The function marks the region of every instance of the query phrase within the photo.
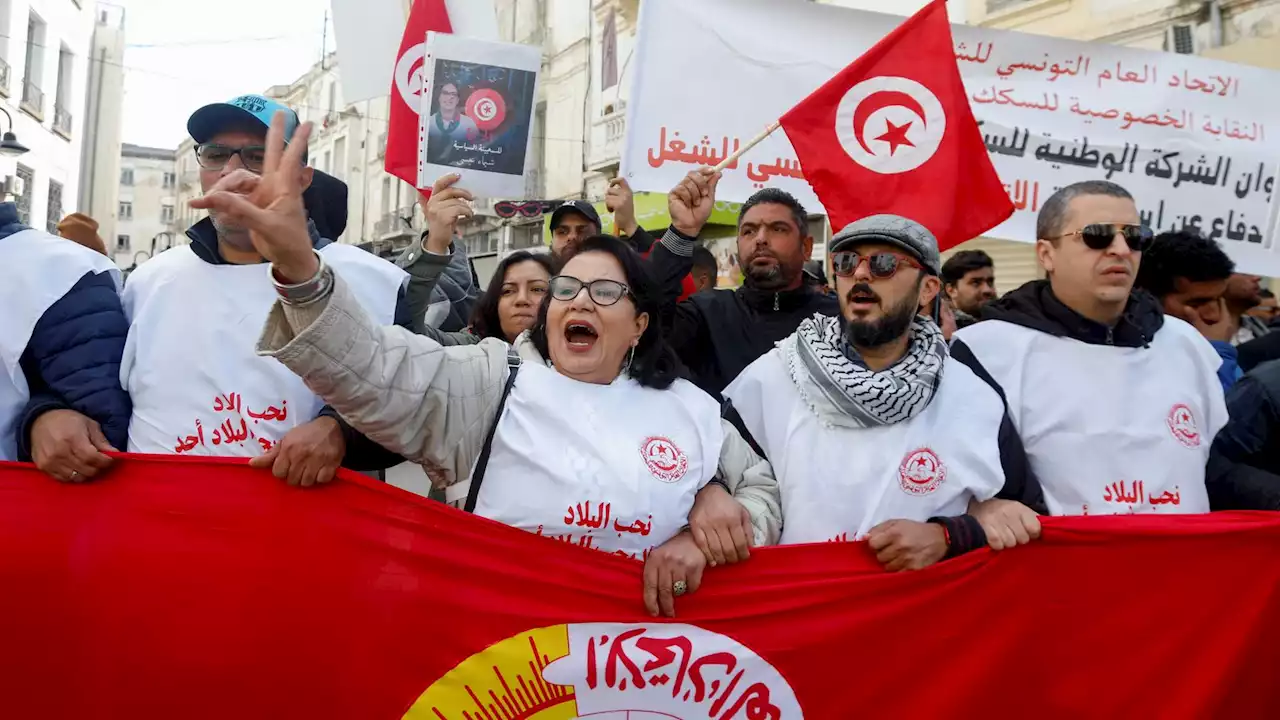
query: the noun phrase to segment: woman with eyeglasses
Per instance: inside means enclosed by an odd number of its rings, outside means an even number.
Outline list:
[[[674,598],[697,589],[708,558],[734,560],[746,556],[749,544],[770,544],[778,537],[780,512],[771,470],[721,416],[720,404],[678,376],[674,353],[663,341],[656,321],[657,291],[635,252],[609,235],[589,238],[552,281],[532,327],[511,345],[492,337],[472,346],[444,347],[430,339],[372,322],[354,300],[349,287],[307,244],[296,182],[276,168],[287,166],[307,137],[282,151],[278,123],[268,140],[269,156],[260,186],[249,196],[215,193],[200,201],[253,228],[255,242],[271,261],[280,293],[257,349],[278,359],[372,439],[415,462],[432,461],[471,483],[452,487],[475,513],[565,543],[645,561],[644,598],[650,613],[674,615]],[[701,538],[685,529],[693,522]]]

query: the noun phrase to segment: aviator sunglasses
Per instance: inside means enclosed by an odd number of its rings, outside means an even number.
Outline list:
[[[862,255],[855,251],[839,251],[832,254],[832,264],[835,275],[843,277],[852,277],[863,262],[867,262],[869,272],[874,278],[881,279],[891,278],[903,267],[909,267],[921,269],[921,265],[907,257],[890,252],[879,252],[867,255]]]
[[[1154,232],[1150,227],[1134,224],[1110,223],[1096,223],[1087,225],[1079,230],[1060,236],[1065,237],[1079,235],[1083,243],[1092,250],[1104,250],[1111,245],[1117,233],[1123,234],[1125,242],[1133,252],[1142,252],[1150,248],[1154,241]]]

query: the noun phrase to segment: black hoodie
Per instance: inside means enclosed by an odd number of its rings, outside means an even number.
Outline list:
[[[1146,347],[1164,323],[1164,314],[1161,304],[1154,296],[1143,290],[1134,290],[1121,317],[1115,326],[1108,326],[1084,317],[1061,302],[1053,293],[1048,280],[1030,281],[983,308],[982,320],[1000,320],[1055,336],[1071,338],[1089,344],[1125,347]]]

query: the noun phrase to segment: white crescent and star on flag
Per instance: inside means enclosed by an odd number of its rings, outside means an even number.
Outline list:
[[[947,116],[937,97],[925,86],[913,80],[892,76],[876,76],[857,84],[844,95],[837,109],[835,131],[841,145],[850,158],[863,167],[881,174],[897,174],[916,169],[930,159],[936,152],[945,134]]]
[[[415,114],[419,113],[421,93],[426,91],[427,81],[425,77],[426,68],[425,57],[426,43],[419,43],[408,50],[398,59],[395,70],[395,85],[405,103]]]

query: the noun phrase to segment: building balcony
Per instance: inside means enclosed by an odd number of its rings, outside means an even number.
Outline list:
[[[619,164],[621,150],[625,135],[625,106],[619,108],[593,123],[591,131],[588,165],[591,170],[599,171]]]
[[[416,206],[411,205],[389,212],[376,222],[374,230],[375,240],[386,240],[400,236],[411,236],[417,232],[417,219],[415,213]],[[408,223],[404,218],[409,218]]]
[[[71,139],[73,120],[72,114],[60,103],[55,104],[55,111],[53,121],[53,131],[68,140]]]
[[[195,187],[199,185],[199,173],[196,171],[186,171],[180,175],[180,186],[183,188]]]
[[[11,66],[2,58],[0,58],[0,96],[6,97],[10,97],[10,88]]]
[[[23,84],[23,91],[20,105],[20,109],[26,112],[37,120],[44,121],[44,115],[45,97],[43,91],[30,80],[25,80]]]

